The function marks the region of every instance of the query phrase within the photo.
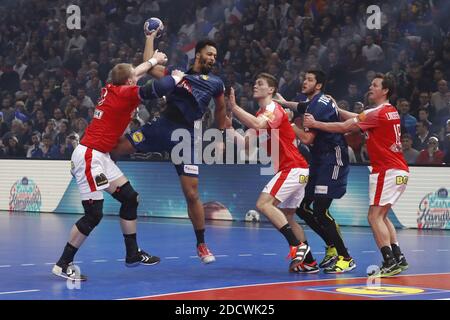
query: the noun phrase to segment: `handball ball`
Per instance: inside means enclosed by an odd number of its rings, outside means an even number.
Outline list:
[[[246,213],[245,217],[245,221],[250,222],[259,222],[260,220],[260,214],[255,210],[250,210]]]
[[[157,38],[161,36],[162,32],[163,32],[164,26],[162,22],[159,18],[153,17],[148,19],[147,19],[144,24],[144,33],[147,35],[149,35],[156,31],[159,28],[157,35]]]

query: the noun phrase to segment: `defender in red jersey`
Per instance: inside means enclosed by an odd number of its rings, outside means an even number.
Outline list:
[[[379,73],[373,80],[369,89],[369,100],[378,107],[364,111],[360,115],[340,110],[341,119],[348,119],[340,123],[324,123],[316,121],[312,115],[306,113],[304,123],[306,127],[319,129],[324,131],[341,133],[360,130],[366,134],[367,147],[372,169],[369,180],[370,205],[368,215],[368,220],[374,234],[375,240],[382,254],[384,261],[382,267],[368,274],[369,276],[380,277],[386,277],[395,275],[408,268],[406,260],[399,247],[395,229],[388,216],[388,212],[405,190],[409,175],[409,168],[403,156],[401,145],[400,117],[396,109],[388,103],[388,99],[392,93],[394,88],[393,80]]]
[[[266,73],[261,73],[257,77],[253,90],[253,96],[257,101],[260,108],[255,117],[237,105],[235,99],[234,91],[231,87],[229,105],[232,112],[244,125],[251,129],[256,129],[259,136],[267,133],[270,139],[278,139],[278,150],[270,150],[271,142],[267,143],[275,169],[277,173],[263,189],[256,204],[257,209],[264,214],[279,231],[284,235],[290,246],[290,254],[291,260],[289,268],[290,272],[301,272],[314,273],[320,271],[312,255],[302,228],[295,220],[295,212],[297,207],[302,201],[309,174],[308,163],[299,152],[295,144],[296,136],[288,119],[287,113],[280,105],[271,99],[276,92],[278,85],[276,78]]]
[[[93,120],[89,125],[80,143],[75,149],[72,155],[72,174],[75,178],[80,191],[82,203],[85,213],[83,217],[76,222],[71,231],[69,240],[65,247],[62,255],[53,268],[53,274],[67,279],[83,281],[87,278],[79,273],[73,263],[74,256],[86,238],[102,219],[103,213],[103,189],[109,193],[121,203],[120,214],[120,223],[124,238],[126,250],[126,257],[125,262],[127,266],[150,265],[158,263],[160,259],[139,249],[136,238],[136,227],[138,200],[138,194],[133,188],[128,180],[117,166],[111,159],[109,153],[116,145],[131,120],[133,112],[142,100],[157,98],[170,93],[184,76],[184,72],[174,71],[171,75],[155,81],[149,81],[145,86],[136,86],[137,79],[148,72],[152,67],[167,62],[166,54],[156,51],[151,59],[134,68],[129,64],[119,64],[114,67],[111,74],[112,82],[102,89],[102,96],[96,107]],[[154,38],[156,32],[148,37]]]

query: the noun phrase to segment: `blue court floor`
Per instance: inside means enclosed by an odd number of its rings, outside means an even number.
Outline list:
[[[138,242],[143,249],[162,258],[160,263],[154,266],[126,268],[124,264],[124,245],[118,217],[106,216],[84,244],[76,256],[76,263],[89,280],[80,284],[73,284],[51,274],[51,268],[60,255],[72,225],[80,217],[75,215],[42,213],[32,214],[0,212],[0,300],[7,299],[116,299],[169,297],[184,294],[203,292],[215,293],[205,298],[219,299],[228,297],[223,289],[276,285],[293,286],[302,284],[300,289],[288,290],[279,299],[298,299],[295,293],[303,289],[301,298],[328,298],[337,297],[337,290],[345,295],[339,298],[368,297],[364,294],[346,295],[345,291],[332,289],[339,287],[339,280],[348,279],[359,285],[366,283],[367,266],[380,264],[381,258],[369,228],[357,227],[342,227],[344,239],[358,266],[352,273],[338,275],[327,275],[322,272],[314,275],[290,274],[288,270],[288,248],[283,236],[269,224],[207,222],[206,240],[217,259],[215,263],[203,266],[196,255],[195,237],[191,223],[186,219],[140,218],[138,226]],[[388,298],[429,299],[450,299],[450,231],[436,231],[398,230],[400,244],[410,264],[410,269],[397,278],[404,280],[409,277],[429,277],[434,280],[423,294],[408,295],[388,293],[379,297]],[[315,258],[320,261],[324,254],[323,241],[308,228],[306,233]],[[326,292],[333,291],[327,296],[317,296],[317,292]],[[251,296],[245,296],[232,296],[238,300]],[[403,281],[401,285],[408,287],[408,282]],[[423,289],[426,284],[421,282],[419,287]],[[397,285],[391,281],[388,286]]]

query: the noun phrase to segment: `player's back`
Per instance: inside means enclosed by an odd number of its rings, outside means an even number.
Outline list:
[[[207,111],[211,98],[216,98],[223,94],[224,90],[224,85],[222,80],[217,76],[210,74],[201,74],[194,72],[192,69],[187,71],[185,76],[182,81],[178,84],[173,93],[167,97],[167,110],[163,113],[167,118],[176,122],[185,124],[189,126],[193,126],[194,121],[201,119],[204,113]],[[166,73],[168,73],[170,69],[166,69]]]
[[[94,116],[91,122],[88,126],[82,139],[81,144],[93,149],[106,153],[111,151],[116,145],[120,137],[125,131],[131,120],[133,111],[136,109],[140,102],[138,86],[118,86],[109,84],[102,89],[102,93],[94,112]]]
[[[348,156],[348,147],[343,134],[337,133],[331,133],[319,130],[318,129],[313,144],[310,149],[313,163],[329,164],[342,166],[344,165],[348,165],[349,161]],[[317,121],[326,122],[339,122],[339,116],[338,111],[332,100],[321,93],[319,93],[311,100],[305,112],[312,114]]]
[[[395,107],[389,104],[384,104],[376,108],[367,110],[358,116],[360,121],[359,126],[364,130],[365,128],[367,148],[373,173],[380,172],[390,169],[396,169],[408,171],[408,166],[403,155],[401,141],[401,130],[400,117]]]
[[[267,143],[268,152],[272,157],[276,168],[278,165],[278,171],[294,168],[308,168],[308,164],[304,157],[300,153],[295,143],[296,139],[296,136],[291,124],[285,111],[279,104],[272,102],[264,110],[260,109],[256,115],[258,116],[262,114],[269,118],[269,127],[266,132],[271,136]],[[278,139],[278,158],[271,148],[271,138]]]

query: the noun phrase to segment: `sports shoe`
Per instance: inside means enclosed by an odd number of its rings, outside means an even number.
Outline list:
[[[200,243],[197,247],[197,253],[202,263],[207,264],[211,263],[215,261],[215,257],[214,256],[209,249],[205,243]]]
[[[291,246],[290,248],[290,252],[287,258],[291,258],[291,261],[289,267],[289,271],[291,272],[295,272],[296,268],[303,262],[310,250],[310,248],[307,244],[303,243],[299,243],[301,244],[297,246]]]
[[[86,281],[87,277],[81,274],[79,268],[71,262],[71,263],[65,265],[61,265],[55,264],[52,269],[52,273],[57,276],[67,279],[75,281]]]
[[[345,260],[343,256],[338,256],[337,260],[335,264],[325,269],[324,272],[327,273],[333,274],[342,273],[348,272],[356,268],[356,264],[352,258],[349,261]]]
[[[153,256],[140,249],[138,249],[138,253],[134,256],[131,257],[127,256],[125,260],[125,265],[128,267],[135,267],[141,264],[144,265],[154,265],[160,262],[160,258],[156,256]]]
[[[383,262],[381,267],[369,274],[367,275],[370,277],[380,278],[385,277],[389,277],[394,276],[400,273],[402,270],[395,260],[396,259],[391,259],[390,261],[384,262]]]
[[[326,252],[325,256],[322,261],[319,265],[320,268],[324,268],[324,269],[332,267],[337,261],[338,260],[338,256],[337,249],[333,246],[327,246],[326,248]]]
[[[397,258],[395,258],[397,264],[401,269],[403,271],[407,270],[409,268],[409,264],[408,264],[404,255],[402,254]]]
[[[315,260],[311,263],[302,262],[298,267],[293,270],[293,272],[301,274],[312,274],[320,272],[320,269],[317,262]]]

